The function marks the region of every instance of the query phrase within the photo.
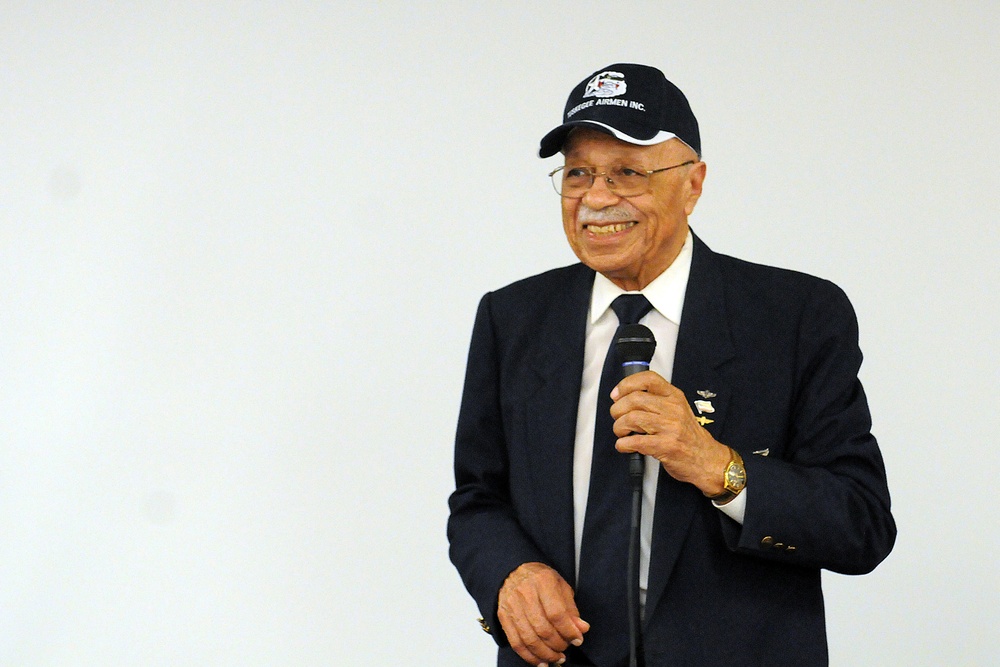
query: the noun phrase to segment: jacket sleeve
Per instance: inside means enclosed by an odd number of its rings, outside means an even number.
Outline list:
[[[500,386],[501,355],[491,308],[491,294],[486,294],[480,302],[473,331],[455,442],[455,467],[456,489],[449,499],[450,515],[447,528],[451,558],[497,643],[505,646],[507,642],[496,615],[498,592],[509,573],[525,562],[546,562],[545,557],[520,526],[510,499],[507,450],[503,425]]]
[[[896,535],[883,461],[871,428],[870,412],[858,375],[862,359],[855,314],[845,294],[830,282],[818,282],[802,311],[798,326],[798,344],[794,354],[794,374],[786,442],[777,456],[745,456],[748,484],[747,508],[742,528],[726,516],[722,518],[727,545],[735,551],[802,566],[823,568],[848,575],[871,572],[891,551]]]

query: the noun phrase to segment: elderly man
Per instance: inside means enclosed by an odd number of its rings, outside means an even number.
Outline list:
[[[626,569],[629,515],[627,453],[639,452],[644,463],[638,578],[641,645],[636,660],[647,665],[824,665],[828,664],[820,570],[857,574],[869,572],[888,555],[896,538],[885,473],[858,373],[861,361],[855,315],[843,291],[826,281],[713,253],[687,225],[706,181],[698,125],[685,96],[657,69],[617,63],[594,73],[572,90],[562,124],[541,139],[541,157],[562,153],[566,162],[551,175],[561,199],[565,236],[581,263],[520,281],[483,297],[476,317],[456,439],[455,482],[448,528],[452,559],[482,613],[481,623],[499,644],[498,665],[627,665],[630,651]],[[607,381],[616,328],[630,320],[648,326],[658,342],[648,371]]]

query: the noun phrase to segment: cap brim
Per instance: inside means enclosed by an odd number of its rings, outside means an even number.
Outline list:
[[[639,138],[606,124],[590,120],[579,120],[565,123],[552,130],[541,139],[539,151],[539,157],[544,158],[550,157],[560,151],[567,137],[572,130],[578,127],[587,127],[610,135],[622,141],[637,145],[646,146],[658,144],[676,138],[675,134],[661,130],[649,138]]]

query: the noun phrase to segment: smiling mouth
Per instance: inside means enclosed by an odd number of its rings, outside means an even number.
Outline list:
[[[591,224],[583,224],[584,229],[596,235],[605,235],[612,234],[624,231],[636,225],[636,221],[630,221],[628,222],[621,222],[617,223],[600,225],[591,223]]]

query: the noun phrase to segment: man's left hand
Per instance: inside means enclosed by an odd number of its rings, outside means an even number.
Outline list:
[[[668,473],[677,480],[693,484],[709,497],[723,493],[723,473],[730,459],[729,448],[714,439],[710,433],[698,423],[683,393],[652,370],[625,377],[612,392],[611,397],[615,401],[610,411],[614,419],[614,432],[619,438],[615,447],[620,453],[636,452],[656,458]]]

